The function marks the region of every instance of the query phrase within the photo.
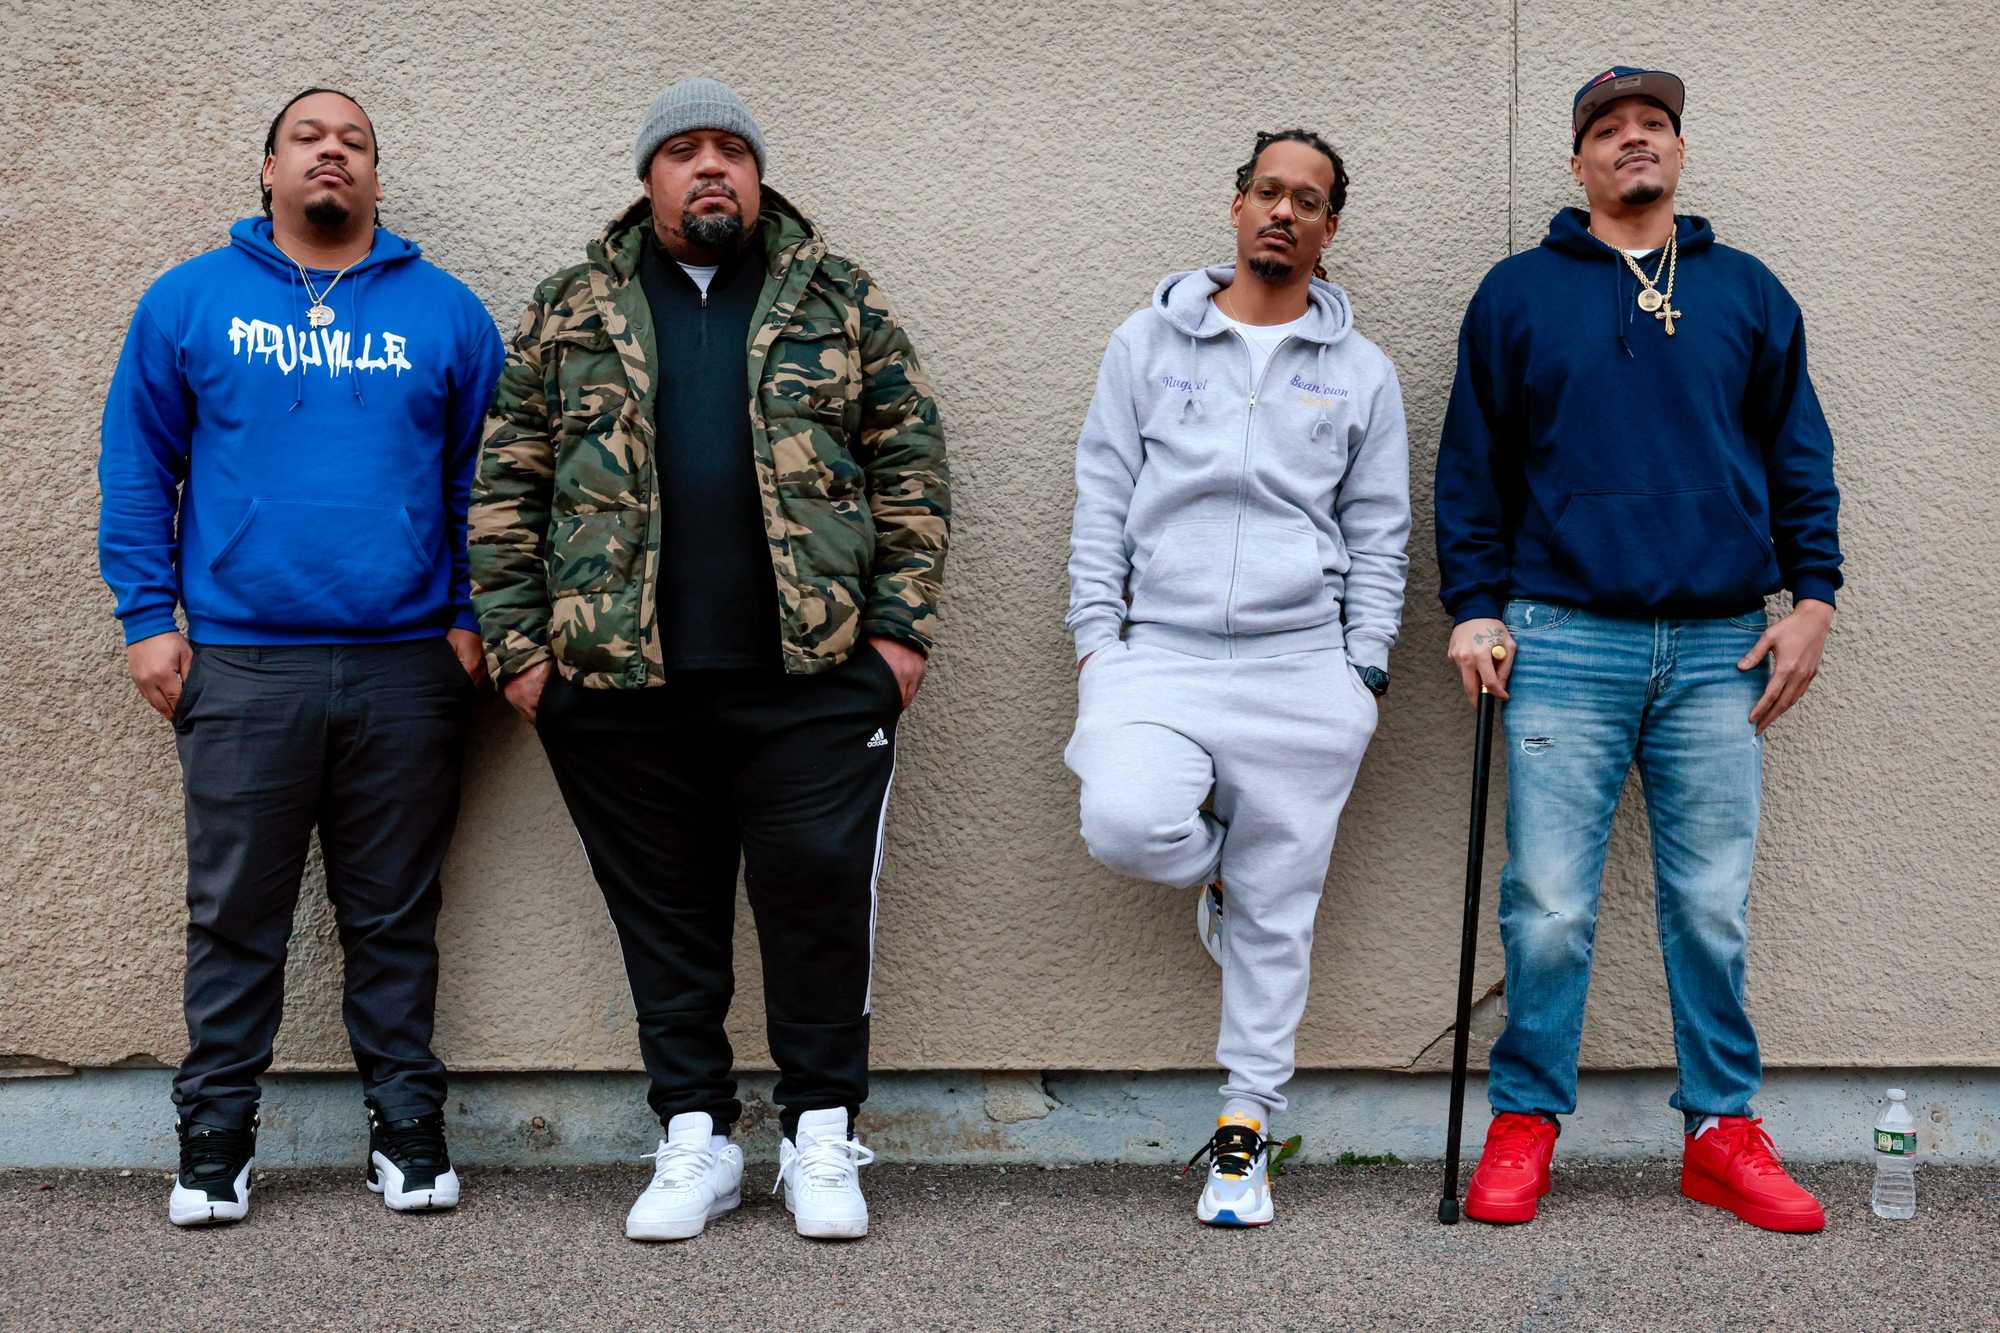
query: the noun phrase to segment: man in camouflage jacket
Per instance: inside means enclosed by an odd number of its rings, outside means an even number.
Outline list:
[[[735,93],[710,79],[674,84],[650,107],[634,148],[645,195],[588,248],[586,260],[542,282],[522,318],[489,417],[469,525],[473,592],[491,674],[540,735],[621,937],[655,1109],[665,1127],[655,1180],[627,1217],[635,1240],[689,1237],[736,1199],[742,1156],[724,1137],[739,1113],[726,1034],[736,873],[741,860],[763,952],[771,1052],[779,1068],[787,1200],[804,1235],[851,1236],[866,1233],[851,1120],[865,1094],[876,884],[898,718],[919,687],[933,639],[949,528],[949,480],[939,415],[910,341],[871,278],[764,182],[763,135]]]

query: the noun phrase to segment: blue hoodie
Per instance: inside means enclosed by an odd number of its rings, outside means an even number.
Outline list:
[[[326,300],[336,320],[319,331],[308,325],[306,288],[292,263],[274,246],[270,221],[254,217],[234,224],[230,244],[170,269],[141,298],[109,390],[102,421],[99,561],[129,643],[175,630],[175,603],[185,608],[190,636],[197,642],[234,645],[365,643],[438,636],[452,628],[477,629],[469,594],[465,519],[482,422],[505,352],[491,317],[465,285],[421,258],[417,246],[378,227],[369,255],[347,272]],[[332,272],[309,270],[314,288],[324,292]]]
[[[1702,217],[1677,217],[1678,270],[1672,302],[1688,312],[1673,334],[1635,305],[1639,284],[1615,250],[1588,233],[1588,214],[1572,207],[1557,214],[1541,246],[1503,260],[1488,273],[1467,309],[1437,465],[1435,511],[1442,600],[1455,621],[1496,617],[1509,597],[1531,598],[1632,617],[1724,616],[1750,611],[1783,585],[1798,598],[1832,602],[1841,581],[1831,435],[1808,376],[1802,313],[1777,279],[1750,255],[1717,243]],[[1650,277],[1658,252],[1641,261]]]

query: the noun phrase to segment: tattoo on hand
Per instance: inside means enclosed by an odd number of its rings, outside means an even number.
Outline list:
[[[1481,631],[1475,633],[1474,638],[1475,644],[1482,647],[1489,647],[1494,644],[1503,642],[1505,637],[1505,630]]]

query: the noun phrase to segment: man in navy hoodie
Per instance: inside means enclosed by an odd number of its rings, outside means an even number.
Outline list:
[[[1682,1193],[1771,1230],[1818,1231],[1822,1208],[1786,1174],[1749,1103],[1762,1078],[1757,1043],[1743,1000],[1747,902],[1759,813],[1763,733],[1807,691],[1820,663],[1841,578],[1830,433],[1808,376],[1800,307],[1756,258],[1717,243],[1706,219],[1673,213],[1684,158],[1682,81],[1667,72],[1617,66],[1589,81],[1573,100],[1573,173],[1590,207],[1559,212],[1541,246],[1495,265],[1468,307],[1438,461],[1435,512],[1443,601],[1456,622],[1449,650],[1470,699],[1483,689],[1506,701],[1509,857],[1499,889],[1509,1014],[1490,1061],[1489,1096],[1496,1115],[1464,1202],[1467,1215],[1491,1222],[1527,1222],[1547,1191],[1558,1116],[1572,1112],[1597,905],[1613,813],[1633,763],[1644,781],[1680,1082],[1671,1104],[1685,1114]],[[1782,588],[1792,592],[1791,613],[1769,624],[1764,599]]]
[[[262,172],[265,216],[236,222],[228,245],[170,269],[141,298],[110,386],[102,422],[100,560],[123,626],[131,674],[145,700],[173,723],[184,777],[189,917],[185,1009],[191,1047],[173,1086],[182,1154],[168,1214],[177,1226],[235,1221],[247,1213],[259,1091],[279,1023],[287,944],[311,834],[317,827],[345,959],[345,1021],[364,1087],[371,1134],[368,1185],[398,1211],[452,1207],[459,1195],[443,1132],[444,1067],[432,1052],[439,876],[457,815],[463,731],[483,658],[467,582],[466,511],[483,415],[504,355],[494,322],[469,290],[376,222],[378,149],[369,116],[345,94],[314,88],[289,102],[270,126]]]

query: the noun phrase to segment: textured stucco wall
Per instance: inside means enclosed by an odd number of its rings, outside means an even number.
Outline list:
[[[2000,824],[1985,587],[1996,564],[1991,357],[2000,274],[1979,229],[2000,176],[1938,72],[2000,40],[1993,7],[1688,4],[1620,22],[1584,3],[1137,4],[932,6],[709,4],[694,19],[630,0],[580,7],[169,7],[29,2],[0,15],[0,428],[11,521],[0,526],[0,681],[0,1055],[87,1064],[180,1056],[181,841],[171,733],[131,692],[94,555],[96,414],[133,301],[159,270],[220,242],[228,221],[254,209],[258,144],[274,107],[310,81],[351,88],[371,108],[385,143],[386,220],[464,278],[509,326],[529,291],[634,194],[628,143],[643,105],[673,76],[714,71],[744,91],[772,142],[771,178],[879,277],[904,312],[944,399],[959,487],[944,649],[905,736],[882,905],[876,1024],[878,1062],[901,1068],[1197,1068],[1211,1063],[1217,982],[1191,935],[1189,898],[1116,879],[1083,855],[1060,751],[1073,717],[1074,683],[1060,623],[1073,441],[1106,335],[1166,271],[1227,255],[1228,181],[1254,130],[1299,122],[1323,129],[1348,154],[1356,185],[1330,266],[1403,375],[1418,484],[1410,608],[1391,701],[1346,820],[1322,916],[1302,1064],[1434,1067],[1451,1017],[1469,720],[1445,671],[1426,493],[1461,307],[1482,272],[1570,200],[1563,131],[1570,91],[1592,68],[1630,57],[1681,70],[1691,86],[1686,204],[1771,264],[1807,307],[1817,381],[1836,430],[1851,581],[1822,681],[1771,742],[1765,847],[1753,902],[1752,999],[1773,1064],[2000,1064],[1990,1004],[2000,991]],[[606,918],[533,737],[494,701],[480,715],[445,914],[441,1052],[460,1068],[633,1067],[632,1010]],[[1659,1066],[1673,1056],[1637,809],[1618,825],[1585,1056],[1595,1066]],[[300,910],[280,1062],[291,1069],[344,1067],[332,922],[315,873]],[[739,1055],[763,1060],[756,955],[740,948]],[[1489,920],[1481,984],[1501,970]]]

